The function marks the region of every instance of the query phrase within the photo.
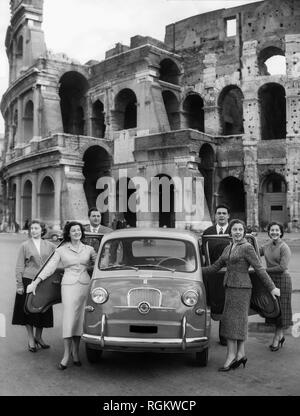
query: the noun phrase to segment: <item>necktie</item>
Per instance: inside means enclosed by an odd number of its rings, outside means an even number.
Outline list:
[[[221,226],[219,233],[219,235],[223,235],[224,233],[223,232],[223,228]]]

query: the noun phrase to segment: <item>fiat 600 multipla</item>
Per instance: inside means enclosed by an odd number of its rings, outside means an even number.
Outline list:
[[[85,318],[82,338],[86,345],[86,351],[89,362],[97,362],[104,351],[194,352],[199,366],[207,366],[211,324],[210,311],[206,301],[206,295],[201,270],[201,256],[199,238],[191,232],[166,229],[129,229],[113,231],[103,237],[94,269],[85,308]]]

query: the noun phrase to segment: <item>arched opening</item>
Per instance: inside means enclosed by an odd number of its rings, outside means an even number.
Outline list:
[[[53,220],[54,212],[55,189],[53,181],[50,177],[46,176],[43,180],[40,187],[40,191],[38,195],[39,197],[39,209],[40,217],[41,221],[47,222],[51,222]]]
[[[175,188],[174,183],[170,176],[164,174],[160,174],[152,179],[151,184],[151,193],[152,197],[156,194],[157,199],[151,209],[154,209],[156,213],[158,210],[158,219],[159,227],[175,228],[176,221],[175,216],[175,201],[174,197],[175,193]]]
[[[186,123],[186,127],[189,128],[204,132],[204,111],[203,107],[204,105],[203,100],[200,95],[196,94],[191,94],[184,100],[183,107],[184,115]]]
[[[96,204],[99,193],[100,194],[105,191],[97,188],[97,182],[99,178],[106,177],[110,176],[110,170],[111,164],[110,157],[107,151],[103,148],[99,146],[92,146],[86,150],[83,159],[84,165],[83,170],[83,174],[85,178],[84,185],[84,189],[87,202],[89,208],[97,206]],[[108,211],[102,214],[102,225],[108,225],[109,221],[109,215]]]
[[[85,95],[88,89],[88,82],[84,76],[74,71],[65,73],[62,77],[61,76],[59,93],[61,101],[62,120],[63,122],[64,133],[70,134],[83,135],[85,134],[85,116],[86,100]]]
[[[171,131],[180,129],[179,105],[179,103],[176,97],[172,92],[168,91],[163,91],[162,94],[163,99],[168,119],[170,128]]]
[[[27,180],[25,184],[24,185],[22,199],[22,215],[23,227],[27,220],[31,222],[32,212],[32,184],[30,180]]]
[[[104,138],[106,128],[104,116],[104,108],[103,103],[99,100],[98,100],[93,104],[92,113],[92,136],[95,137],[100,138]]]
[[[137,207],[136,206],[136,198],[134,194],[136,192],[136,188],[130,178],[122,177],[117,183],[117,204],[118,220],[125,220],[125,224],[131,227],[136,227],[137,218],[136,211]]]
[[[33,124],[34,110],[34,106],[32,101],[30,99],[25,106],[24,117],[24,142],[29,142],[33,137]]]
[[[231,85],[224,88],[221,93],[219,97],[218,103],[220,110],[220,118],[222,131],[222,135],[236,135],[244,133],[243,116],[243,94],[241,90],[237,86]]]
[[[284,52],[278,47],[271,46],[264,49],[259,53],[258,60],[259,74],[264,76],[267,75],[286,75],[286,60]]]
[[[267,83],[260,88],[258,93],[260,105],[261,131],[261,136],[262,140],[269,140],[282,139],[286,138],[286,104],[285,91],[284,87],[278,84],[274,83]]]
[[[218,194],[219,194],[218,200],[218,204],[223,203],[229,206],[231,214],[231,218],[238,218],[246,221],[245,199],[245,195],[244,186],[242,181],[234,177],[227,177],[220,182]]]
[[[118,94],[115,99],[115,111],[113,112],[114,116],[114,126],[116,130],[124,130],[138,127],[137,126],[137,99],[135,94],[132,90],[128,89],[122,89]]]
[[[179,79],[180,71],[177,65],[170,59],[165,59],[160,62],[159,79],[162,81],[177,85],[179,85]]]
[[[215,154],[213,148],[208,144],[204,144],[201,148],[199,153],[199,157],[200,161],[198,168],[204,179],[204,193],[207,205],[210,213],[212,214],[213,196],[213,188],[214,170]]]
[[[16,199],[17,195],[16,188],[17,190],[16,184],[11,184],[10,192],[9,195],[8,208],[9,212],[9,216],[8,220],[9,226],[16,221]]]
[[[262,182],[260,197],[260,224],[263,230],[269,222],[276,221],[286,225],[287,221],[287,185],[285,180],[283,176],[276,173],[272,173],[266,176]]]

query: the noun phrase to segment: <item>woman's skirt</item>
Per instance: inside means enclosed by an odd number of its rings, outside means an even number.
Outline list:
[[[46,312],[42,313],[29,313],[29,314],[25,312],[24,307],[26,299],[26,289],[29,284],[32,283],[32,279],[23,278],[24,291],[23,295],[16,294],[12,322],[13,325],[24,325],[22,326],[28,325],[33,326],[37,328],[48,328],[53,327],[53,310],[51,306]]]
[[[291,276],[287,272],[280,274],[273,274],[269,273],[276,287],[280,289],[280,294],[279,301],[281,312],[280,316],[276,318],[267,318],[266,321],[267,324],[274,325],[279,328],[286,329],[293,325],[292,316],[291,295],[292,297],[292,285]]]
[[[251,296],[252,289],[248,288],[237,288],[225,287],[225,301],[223,313],[221,321],[221,326],[220,335],[227,339],[238,340],[243,341],[247,339],[248,327],[248,314]]]
[[[70,338],[74,336],[81,336],[83,332],[83,328],[84,312],[85,302],[88,291],[89,285],[87,284],[81,284],[79,281],[74,284],[68,285],[62,283],[61,290],[63,309],[63,338]]]

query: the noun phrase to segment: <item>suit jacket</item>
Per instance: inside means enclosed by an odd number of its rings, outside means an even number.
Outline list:
[[[43,280],[52,275],[60,265],[64,268],[64,273],[61,285],[72,285],[78,283],[85,284],[89,284],[90,280],[90,277],[87,271],[88,267],[95,262],[96,254],[95,250],[91,246],[80,243],[78,252],[74,249],[71,243],[65,243],[62,247],[57,248],[52,258],[39,275],[39,277]]]
[[[110,228],[102,225],[99,225],[98,229],[98,233],[103,234],[104,234],[114,231]],[[90,232],[92,232],[91,226],[90,224],[85,227],[85,231]]]
[[[224,249],[229,243],[228,239],[221,239],[217,240],[209,241],[208,244],[209,251],[211,263],[213,263],[219,258],[222,253]],[[203,232],[203,236],[208,235],[217,235],[217,229],[216,225],[212,225],[214,226],[209,227]],[[223,229],[224,234],[228,233],[228,225],[227,223],[227,227]],[[204,246],[202,246],[202,252],[204,256],[204,250]]]
[[[227,269],[224,278],[224,286],[238,288],[252,288],[252,285],[248,270],[251,265],[253,267],[257,275],[262,281],[263,283],[270,292],[275,288],[275,286],[272,280],[261,264],[260,260],[253,247],[246,239],[241,240],[234,248],[232,243],[224,249],[223,253],[213,265],[201,269],[206,274],[214,273],[221,269],[225,265]]]
[[[34,278],[39,270],[51,254],[55,251],[56,247],[54,244],[46,240],[41,240],[40,251],[40,255],[34,243],[31,238],[23,243],[22,244],[19,251],[16,267],[16,279],[18,283],[22,283],[22,277],[30,279],[34,279]]]
[[[216,225],[212,225],[214,226],[208,227],[205,231],[204,229],[203,235],[217,235],[218,233],[217,234],[217,229]],[[228,233],[228,223],[225,229],[223,229],[224,234]]]

